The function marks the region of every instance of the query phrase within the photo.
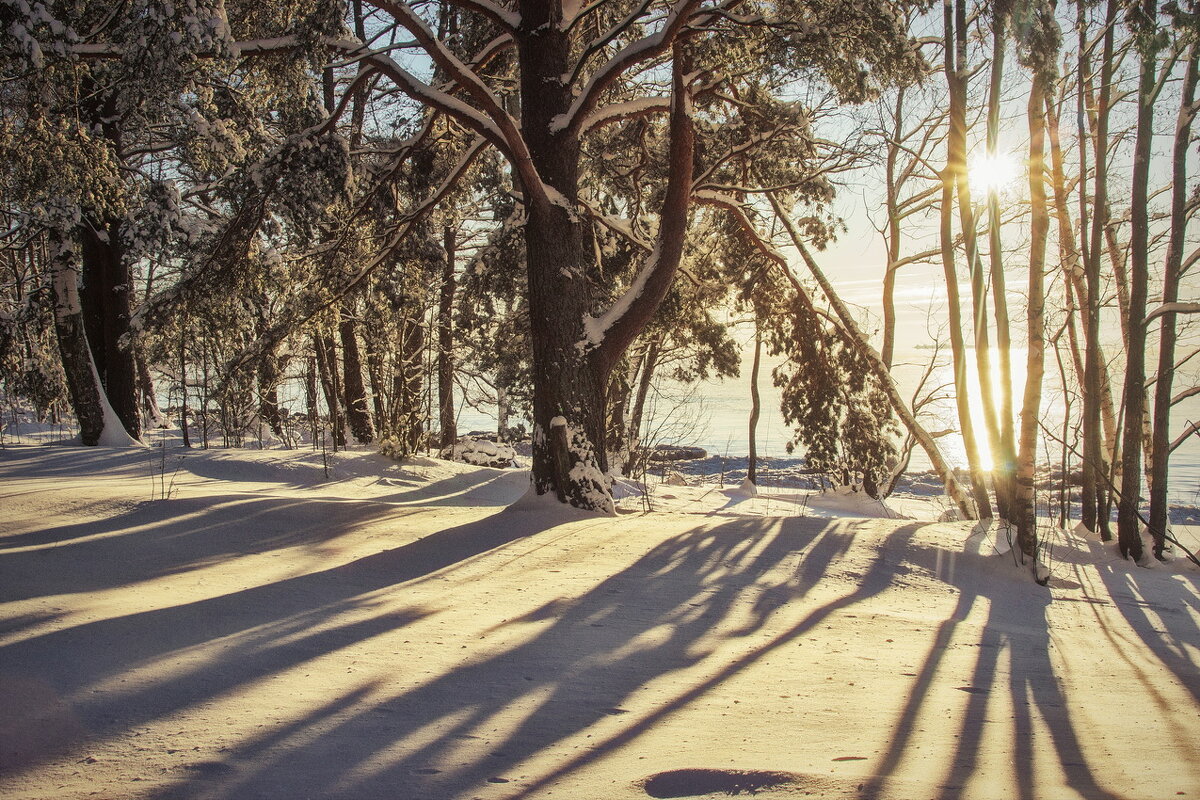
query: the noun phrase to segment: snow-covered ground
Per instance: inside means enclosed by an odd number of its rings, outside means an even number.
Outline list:
[[[1182,559],[1142,569],[1119,559],[1111,547],[1069,531],[1052,534],[1050,587],[1037,586],[1006,550],[1002,530],[937,519],[937,503],[913,494],[885,507],[852,493],[748,492],[736,486],[656,485],[646,497],[625,484],[617,518],[590,516],[524,496],[526,474],[419,458],[400,464],[368,451],[123,449],[10,443],[0,450],[0,796],[7,798],[558,798],[721,797],[755,790],[762,797],[887,798],[1162,798],[1200,795],[1200,571]]]

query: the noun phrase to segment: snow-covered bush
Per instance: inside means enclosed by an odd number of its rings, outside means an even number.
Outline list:
[[[516,454],[512,446],[483,439],[478,439],[468,436],[463,436],[455,444],[442,450],[440,456],[446,459],[474,465],[501,468],[515,467],[515,458]]]
[[[400,460],[412,454],[408,448],[396,437],[389,436],[383,438],[379,443],[379,453],[394,460]]]

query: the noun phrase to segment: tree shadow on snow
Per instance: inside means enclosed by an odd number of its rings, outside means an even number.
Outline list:
[[[1052,599],[1047,589],[1019,579],[993,579],[970,569],[965,576],[939,564],[935,570],[959,590],[958,604],[949,618],[942,622],[893,731],[892,738],[872,778],[862,789],[863,798],[893,797],[887,783],[910,750],[922,711],[936,685],[946,652],[955,646],[960,624],[967,619],[979,600],[987,602],[988,616],[978,640],[968,642],[979,651],[969,684],[953,687],[969,696],[959,723],[953,759],[938,788],[937,800],[955,800],[963,796],[980,763],[980,751],[995,741],[985,739],[992,718],[1003,712],[995,707],[1006,690],[1013,710],[1012,771],[1018,798],[1025,800],[1044,795],[1045,787],[1034,786],[1034,718],[1040,718],[1050,734],[1053,750],[1067,783],[1079,796],[1100,800],[1119,800],[1119,796],[1098,785],[1087,761],[1051,658],[1052,641],[1046,613]],[[1006,654],[1009,671],[1006,687],[999,672]]]
[[[457,667],[318,726],[308,723],[311,734],[282,738],[277,732],[241,744],[228,756],[233,774],[223,781],[187,780],[162,788],[158,798],[214,797],[441,798],[467,796],[489,784],[513,782],[511,797],[526,797],[635,739],[777,649],[800,638],[833,613],[886,589],[893,582],[895,566],[881,557],[854,591],[822,606],[733,661],[712,658],[717,641],[745,637],[761,629],[786,604],[804,596],[851,544],[858,524],[840,521],[824,526],[785,519],[772,526],[759,521],[737,520],[693,529],[661,543],[628,568],[599,583],[574,600],[550,603],[504,623],[510,626],[540,620],[549,624],[540,633],[502,652],[465,657]],[[714,669],[670,699],[634,713],[638,692],[654,679],[696,666],[710,658]],[[541,753],[604,722],[606,731],[546,775],[521,781],[521,768]],[[887,546],[903,546],[916,525],[894,531]],[[418,679],[398,664],[397,683]],[[771,571],[802,551],[794,568]]]
[[[422,539],[327,570],[302,575],[203,600],[86,623],[38,635],[0,647],[0,707],[13,707],[4,701],[30,695],[31,687],[46,700],[24,709],[24,717],[6,719],[0,727],[0,775],[50,757],[79,742],[87,731],[105,733],[131,729],[205,702],[318,657],[397,630],[436,611],[420,606],[382,609],[372,616],[370,608],[383,605],[375,593],[401,584],[414,582],[546,529],[545,521],[533,515],[507,515],[502,525],[493,517],[435,533]],[[131,679],[142,668],[154,672],[155,677]],[[353,611],[360,618],[341,624],[339,618]],[[175,659],[166,671],[158,665]],[[64,577],[41,577],[55,582]]]

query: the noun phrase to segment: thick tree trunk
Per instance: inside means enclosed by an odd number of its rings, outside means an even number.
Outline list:
[[[257,383],[259,402],[259,415],[277,437],[283,438],[284,433],[278,395],[278,377],[273,355],[267,353],[259,363],[257,371]]]
[[[134,356],[128,337],[130,332],[132,275],[120,245],[120,222],[113,219],[82,224],[80,233],[83,271],[81,297],[93,360],[108,401],[127,432],[133,439],[141,439],[141,417],[137,401],[137,374]]]
[[[534,171],[520,170],[524,180],[538,183],[524,186],[527,202],[525,233],[532,354],[534,428],[532,484],[538,495],[553,492],[560,500],[585,509],[613,513],[605,451],[606,393],[609,375],[631,342],[644,329],[672,283],[683,250],[693,171],[693,140],[686,54],[677,46],[672,53],[672,89],[668,136],[667,181],[656,244],[627,294],[597,318],[593,286],[601,285],[591,224],[572,208],[578,197],[580,146],[578,128],[560,125],[576,96],[560,77],[569,73],[573,57],[570,27],[561,25],[562,5],[528,0],[520,3],[521,24],[516,34],[521,75],[521,127]],[[693,4],[684,3],[677,11],[684,12]]]
[[[576,345],[584,340],[583,321],[594,309],[590,277],[594,274],[594,248],[591,227],[561,202],[528,202],[525,235],[530,323],[532,338],[533,423],[532,484],[538,494],[554,493],[559,500],[583,508],[611,512],[613,508],[606,477],[605,424],[605,394],[608,376]],[[570,205],[578,196],[580,150],[576,133],[553,126],[552,121],[569,110],[574,95],[557,77],[570,72],[571,42],[568,33],[559,27],[554,16],[562,12],[557,3],[538,3],[522,2],[522,28],[518,36],[521,89],[521,128],[539,177],[555,195]]]
[[[1121,495],[1118,507],[1118,544],[1122,556],[1139,560],[1143,554],[1138,511],[1141,497],[1142,422],[1145,409],[1145,314],[1148,291],[1149,228],[1148,189],[1153,138],[1153,98],[1157,74],[1157,45],[1147,41],[1142,43],[1139,87],[1137,95],[1138,109],[1132,173],[1131,225],[1126,367],[1124,390],[1125,414],[1122,439]],[[1141,5],[1146,24],[1155,24],[1157,11],[1157,0],[1145,0]]]
[[[97,446],[105,425],[101,393],[88,344],[78,287],[79,262],[77,253],[69,239],[59,232],[51,232],[50,259],[55,297],[55,327],[71,405],[80,426],[81,440],[84,445]]]
[[[456,418],[454,396],[453,325],[452,317],[456,288],[455,264],[456,260],[456,239],[454,226],[446,225],[444,229],[443,243],[444,261],[439,297],[437,330],[438,399],[440,430],[440,447],[449,447],[457,441]]]
[[[1160,340],[1153,412],[1153,444],[1150,457],[1150,495],[1149,528],[1154,540],[1154,555],[1162,559],[1168,520],[1167,488],[1169,473],[1170,441],[1170,417],[1177,333],[1175,313],[1167,313],[1162,316],[1160,323]],[[1178,301],[1181,264],[1186,241],[1187,165],[1187,150],[1190,144],[1192,124],[1197,112],[1196,95],[1198,79],[1198,45],[1194,43],[1189,46],[1173,145],[1172,184],[1169,243],[1164,266],[1162,303],[1167,304]]]
[[[367,403],[366,391],[363,380],[363,367],[357,335],[357,324],[352,308],[348,303],[343,306],[338,326],[343,358],[343,386],[347,420],[351,433],[360,444],[369,444],[374,440],[375,431]]]

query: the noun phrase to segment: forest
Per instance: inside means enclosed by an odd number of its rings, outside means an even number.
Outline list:
[[[118,0],[0,0],[0,795],[18,800],[244,798],[446,799],[729,797],[1113,799],[1194,796],[1200,787],[1196,708],[1200,695],[1200,471],[1199,12],[1193,0]],[[685,400],[736,382],[744,472],[688,473]],[[803,485],[771,482],[761,420],[777,414]]]

